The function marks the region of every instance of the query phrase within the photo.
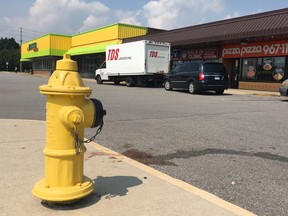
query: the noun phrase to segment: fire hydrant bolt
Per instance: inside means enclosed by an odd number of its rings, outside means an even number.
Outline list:
[[[81,117],[82,116],[76,115],[78,116],[73,116],[73,120],[72,120],[75,125],[77,125],[82,122]]]

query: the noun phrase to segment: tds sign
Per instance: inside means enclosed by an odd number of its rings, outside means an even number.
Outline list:
[[[108,51],[108,55],[107,59],[108,61],[113,60],[117,60],[119,56],[119,48],[117,49],[109,49]]]
[[[154,51],[150,51],[150,55],[148,56],[152,57],[157,58],[158,54],[158,52]]]

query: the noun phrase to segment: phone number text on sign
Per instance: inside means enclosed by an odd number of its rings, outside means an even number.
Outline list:
[[[222,52],[222,56],[223,58],[236,57],[245,57],[266,56],[276,56],[287,55],[288,53],[288,43],[267,43],[265,44],[257,44],[241,46],[231,46],[223,47]]]

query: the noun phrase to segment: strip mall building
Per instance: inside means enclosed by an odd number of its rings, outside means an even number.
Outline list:
[[[106,46],[124,43],[122,39],[143,35],[147,35],[163,31],[155,29],[137,26],[122,24],[115,24],[72,36],[50,34],[34,39],[22,44],[21,49],[21,61],[30,61],[32,64],[34,74],[49,74],[56,69],[56,61],[62,58],[63,54],[67,53],[71,55],[73,60],[77,61],[78,65],[78,69],[82,77],[90,77],[94,78],[95,71],[105,59],[105,54]]]
[[[288,78],[288,8],[262,13],[230,19],[173,30],[166,31],[137,26],[120,24],[115,24],[73,36],[67,36],[50,34],[24,43],[21,48],[21,61],[32,61],[34,73],[47,73],[54,70],[56,61],[61,58],[64,53],[72,54],[72,58],[78,62],[79,71],[83,77],[94,77],[95,71],[105,59],[105,47],[114,44],[125,43],[140,40],[150,40],[158,42],[167,42],[171,43],[171,67],[181,62],[198,60],[223,62],[225,65],[230,77],[230,87],[235,88],[278,91],[280,85],[284,80]]]

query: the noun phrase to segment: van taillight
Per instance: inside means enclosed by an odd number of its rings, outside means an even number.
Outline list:
[[[199,80],[202,81],[204,80],[204,73],[202,72],[200,73],[199,74]]]

